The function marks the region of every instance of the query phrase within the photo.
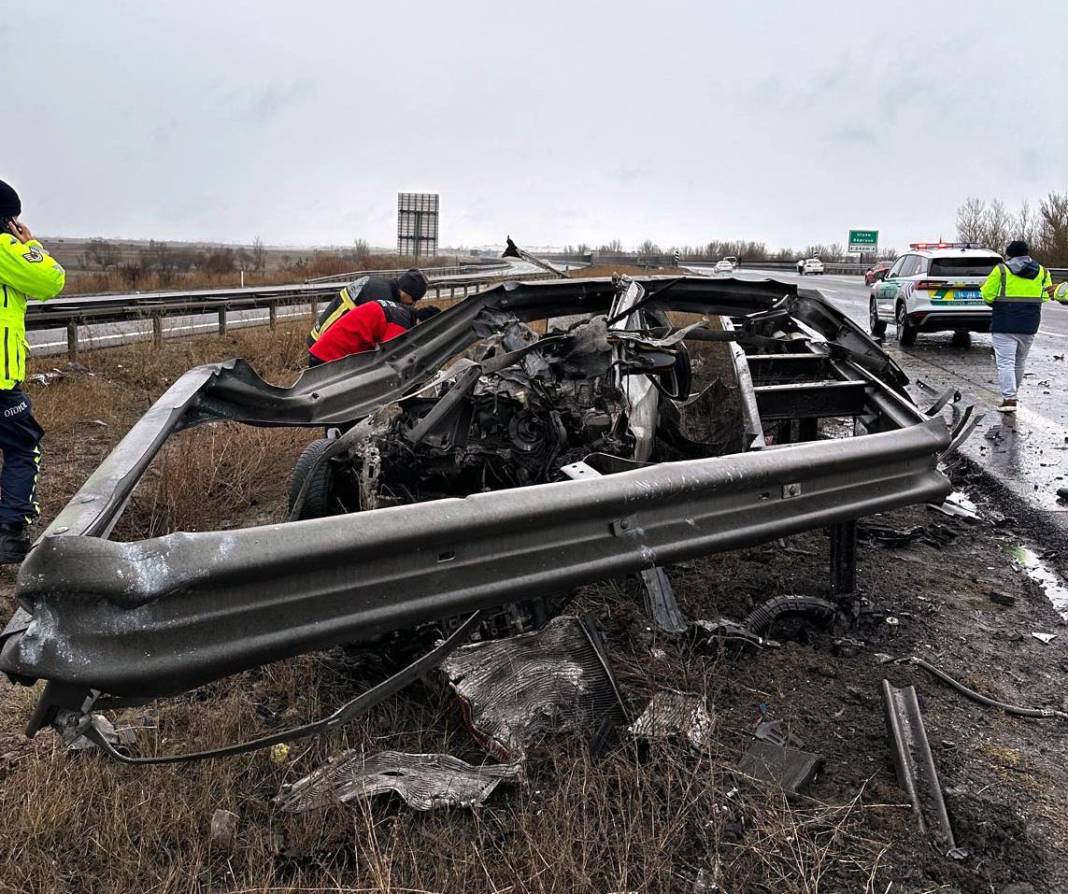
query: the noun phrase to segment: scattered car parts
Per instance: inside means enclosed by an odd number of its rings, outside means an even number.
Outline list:
[[[895,688],[884,678],[882,686],[886,722],[899,784],[909,797],[921,831],[931,835],[943,854],[947,854],[957,847],[914,687]]]
[[[782,720],[760,722],[746,751],[739,762],[738,769],[746,775],[758,780],[778,785],[787,796],[794,797],[816,778],[824,765],[824,759],[819,755],[801,750],[802,741],[788,731],[784,731]]]
[[[297,813],[386,793],[396,793],[412,808],[423,811],[444,807],[476,807],[482,805],[502,781],[513,781],[521,774],[519,763],[471,765],[449,754],[411,754],[389,751],[369,755],[349,750],[297,782],[283,787],[275,802],[284,812]]]
[[[662,690],[655,693],[643,712],[629,728],[629,732],[637,738],[646,739],[676,738],[698,751],[702,751],[710,745],[714,729],[714,721],[702,695],[671,690]]]
[[[529,747],[550,733],[587,732],[594,741],[607,729],[618,724],[625,714],[623,702],[596,634],[583,619],[563,614],[549,621],[541,630],[502,639],[491,640],[462,647],[445,660],[441,668],[460,701],[466,723],[473,736],[488,753],[503,761],[523,760]]]

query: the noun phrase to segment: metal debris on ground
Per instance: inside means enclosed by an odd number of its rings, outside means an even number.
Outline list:
[[[131,727],[116,727],[108,718],[101,714],[93,714],[92,717],[94,725],[105,738],[115,747],[127,747],[136,743],[136,731]],[[68,750],[73,751],[91,750],[96,749],[97,745],[84,735],[78,734],[66,736]]]
[[[368,755],[355,751],[348,751],[292,785],[284,786],[275,801],[283,811],[295,813],[386,793],[396,793],[412,808],[423,811],[439,807],[474,807],[482,805],[500,782],[516,778],[522,771],[518,763],[475,766],[448,754],[410,754],[388,751]]]
[[[669,633],[681,633],[687,629],[686,620],[678,606],[670,581],[664,569],[659,566],[639,572],[643,586],[646,611],[660,629]]]
[[[527,747],[551,732],[592,731],[597,734],[623,719],[623,703],[595,633],[580,618],[565,615],[554,618],[540,631],[463,646],[442,663],[442,669],[461,702],[469,729],[485,750],[504,761],[524,758]]]
[[[695,648],[716,653],[725,645],[737,646],[742,649],[758,649],[768,647],[778,647],[778,643],[754,633],[741,623],[725,618],[711,619],[699,619],[690,623],[689,630]]]
[[[903,547],[918,543],[923,543],[939,548],[955,541],[958,535],[944,524],[917,525],[906,528],[897,528],[880,523],[864,522],[857,525],[858,540],[890,547]]]
[[[1057,634],[1041,632],[1032,632],[1031,636],[1045,644],[1048,644],[1057,638]]]
[[[890,738],[899,785],[909,796],[921,830],[934,838],[943,854],[957,848],[914,687],[895,688],[884,678],[882,685],[887,730]]]
[[[757,780],[777,784],[787,796],[795,796],[816,778],[825,763],[822,756],[801,750],[802,742],[791,733],[783,730],[783,721],[762,721],[754,732],[754,736],[738,765],[741,772]]]
[[[959,518],[972,522],[978,522],[981,518],[974,504],[970,499],[960,492],[955,492],[950,495],[940,504],[928,504],[928,508],[935,510],[949,517]]]
[[[213,850],[231,852],[235,844],[239,819],[236,813],[223,809],[216,809],[212,815],[210,823],[210,839]]]
[[[709,746],[714,729],[714,721],[702,696],[673,690],[662,690],[655,693],[643,712],[628,730],[635,737],[646,739],[680,738],[699,751]]]

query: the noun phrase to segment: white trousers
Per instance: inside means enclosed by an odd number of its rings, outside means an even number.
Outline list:
[[[1025,362],[1035,336],[1028,334],[1006,333],[991,333],[1000,389],[1004,399],[1015,399],[1024,377]]]

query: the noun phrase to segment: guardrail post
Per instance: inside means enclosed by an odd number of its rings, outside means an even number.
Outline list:
[[[830,544],[831,590],[834,595],[846,595],[854,592],[856,588],[856,555],[857,533],[855,520],[830,525]]]
[[[158,348],[162,346],[163,342],[163,319],[161,314],[154,314],[152,318],[153,344]]]
[[[223,308],[218,311],[218,335],[225,335],[227,330],[227,312],[225,308]]]
[[[272,332],[277,329],[277,302],[273,301],[268,305],[269,317],[269,327]]]
[[[77,360],[79,347],[78,340],[78,325],[76,321],[72,320],[67,323],[67,339],[68,359],[73,362]]]

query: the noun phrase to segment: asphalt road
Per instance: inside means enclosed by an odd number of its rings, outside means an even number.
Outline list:
[[[1068,306],[1051,302],[1044,305],[1042,324],[1029,356],[1024,384],[1019,395],[1021,406],[1016,415],[998,413],[994,408],[1000,400],[989,335],[973,334],[971,348],[952,348],[950,333],[918,336],[915,347],[903,348],[895,341],[896,326],[890,325],[883,345],[910,377],[912,395],[921,406],[929,405],[948,386],[962,391],[961,407],[971,403],[986,416],[961,450],[974,461],[991,472],[1013,492],[1063,527],[1068,527],[1068,504],[1057,502],[1056,488],[1068,485],[1068,355]],[[871,289],[857,276],[825,275],[800,277],[788,271],[739,270],[738,278],[771,278],[819,290],[834,305],[868,332],[868,303]]]

